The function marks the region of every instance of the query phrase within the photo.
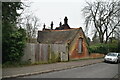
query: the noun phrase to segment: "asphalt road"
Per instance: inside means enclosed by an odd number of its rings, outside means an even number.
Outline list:
[[[86,66],[82,67],[78,67],[76,68],[70,69],[59,71],[52,72],[48,73],[41,74],[28,76],[22,77],[23,78],[111,78],[116,77],[116,76],[118,73],[118,64],[105,63],[103,62],[104,63],[99,63]]]

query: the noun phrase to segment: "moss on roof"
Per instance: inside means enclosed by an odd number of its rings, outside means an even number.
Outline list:
[[[59,30],[55,30],[43,31],[38,31],[38,39],[37,39],[39,43],[51,44],[55,43],[58,44],[62,44],[67,42],[73,40],[73,39],[79,31],[80,30],[82,29],[79,28],[76,28],[74,29]]]

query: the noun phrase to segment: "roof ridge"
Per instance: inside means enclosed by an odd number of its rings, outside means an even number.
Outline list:
[[[67,31],[80,29],[81,28],[72,28],[70,29],[59,30],[47,30],[44,32],[48,32],[57,31]],[[40,31],[43,32],[45,31]]]

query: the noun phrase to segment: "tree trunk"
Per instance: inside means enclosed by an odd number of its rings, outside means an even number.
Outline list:
[[[101,43],[105,42],[103,41],[104,39],[104,35],[101,33],[99,33],[100,44]]]
[[[106,45],[108,41],[108,37],[107,36],[105,43]]]

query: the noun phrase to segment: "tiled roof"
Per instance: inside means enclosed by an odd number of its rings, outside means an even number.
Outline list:
[[[74,39],[74,38],[79,31],[80,30],[82,29],[80,28],[73,28],[75,29],[70,29],[60,30],[56,30],[42,31],[38,31],[38,40],[37,38],[38,42],[47,44],[51,44],[55,43],[58,44],[65,43]]]

